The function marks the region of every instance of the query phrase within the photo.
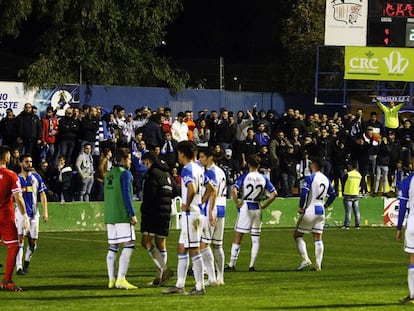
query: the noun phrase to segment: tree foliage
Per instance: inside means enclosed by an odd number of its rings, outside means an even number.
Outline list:
[[[163,86],[175,91],[183,89],[188,78],[186,73],[171,67],[167,58],[163,57],[160,51],[165,35],[165,27],[174,20],[182,10],[181,0],[33,0],[0,0],[0,36],[17,38],[28,34],[33,34],[30,55],[32,62],[20,71],[22,79],[30,86],[39,86],[62,85],[68,83],[79,83],[81,78],[83,83],[101,85]]]
[[[325,0],[315,0],[313,1],[296,1],[292,8],[290,17],[286,19],[283,32],[281,39],[283,45],[286,52],[286,88],[286,92],[291,92],[305,94],[309,94],[313,93],[315,69],[316,65],[316,54],[317,46],[323,44],[324,40],[324,32]]]

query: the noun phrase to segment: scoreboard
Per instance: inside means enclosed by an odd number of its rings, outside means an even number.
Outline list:
[[[368,0],[368,14],[367,37],[367,46],[379,46],[402,47],[414,47],[414,0],[410,1],[398,0]]]

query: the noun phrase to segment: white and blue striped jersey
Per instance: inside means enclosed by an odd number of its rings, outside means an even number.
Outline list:
[[[205,185],[207,184],[207,183],[205,175],[205,169],[204,167],[198,159],[193,162],[197,164],[197,165],[201,167],[203,173],[204,179],[203,183],[201,184],[200,195],[201,193],[201,197],[202,199],[205,193],[206,189]],[[201,207],[202,209],[201,211],[203,212],[203,209],[200,205],[200,209]]]
[[[401,182],[399,196],[399,204],[397,229],[401,230],[407,213],[408,211],[408,217],[406,226],[407,228],[411,227],[414,223],[414,174],[411,174],[405,179]]]
[[[243,201],[248,202],[259,202],[263,197],[266,190],[271,193],[277,190],[275,188],[268,177],[258,172],[249,172],[241,175],[236,181],[234,185],[238,190],[242,192]]]
[[[38,173],[30,172],[26,179],[19,174],[18,176],[20,181],[22,192],[23,198],[25,203],[27,215],[31,218],[35,217],[39,215],[39,211],[37,207],[38,194],[46,191],[47,189],[41,177]]]
[[[226,176],[224,172],[221,168],[214,164],[205,170],[205,183],[210,182],[217,190],[217,195],[215,204],[218,208],[217,212],[219,217],[224,217],[225,208],[227,199],[226,195],[227,191],[226,180]],[[207,201],[205,207],[209,206],[209,202]]]
[[[189,211],[192,213],[200,213],[200,206],[202,202],[202,195],[204,179],[204,169],[198,164],[192,161],[182,168],[181,173],[182,183],[181,192],[182,204],[185,204],[189,206]],[[192,202],[187,202],[188,187],[190,183],[193,183],[195,189],[195,193]]]
[[[310,206],[320,205],[321,206],[329,206],[337,196],[329,180],[323,173],[319,172],[313,172],[310,176],[306,177],[303,185],[301,191],[300,203],[299,206],[304,209]],[[325,203],[326,197],[327,199]]]
[[[213,184],[217,189],[217,194],[216,205],[225,205],[226,203],[227,197],[227,193],[226,176],[224,172],[221,168],[214,164],[207,171],[212,172],[215,177],[215,180]]]

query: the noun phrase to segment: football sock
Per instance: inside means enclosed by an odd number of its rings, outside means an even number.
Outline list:
[[[408,284],[410,295],[410,297],[414,298],[414,265],[409,265],[408,268]]]
[[[315,256],[316,266],[317,264],[320,268],[322,263],[324,251],[324,244],[322,239],[320,240],[316,240],[315,243]]]
[[[31,262],[30,261],[37,247],[37,245],[31,246],[30,244],[28,245],[27,245],[25,257],[25,261]]]
[[[208,278],[211,281],[216,281],[216,277],[214,263],[213,253],[211,247],[205,247],[201,252],[204,265],[205,268],[207,272]]]
[[[221,245],[217,245],[213,247],[214,253],[214,257],[216,265],[217,273],[217,279],[222,280],[223,278],[224,266],[225,260],[225,256],[223,248]]]
[[[230,267],[234,267],[236,263],[240,250],[240,245],[238,244],[232,243],[231,254],[230,262],[229,265]]]
[[[160,253],[163,259],[164,264],[166,267],[168,258],[168,253],[166,249],[164,250],[159,250]]]
[[[24,243],[19,243],[18,250],[16,258],[16,268],[17,270],[22,269],[22,261],[23,255]]]
[[[114,280],[115,278],[115,266],[118,249],[118,247],[110,246],[108,250],[106,261],[107,261],[107,265],[108,277],[110,280]]]
[[[251,250],[251,258],[250,262],[249,267],[254,267],[258,254],[260,246],[260,236],[251,236],[252,245]]]
[[[15,267],[16,260],[16,256],[19,249],[19,246],[17,242],[16,243],[6,244],[7,248],[8,248],[6,258],[6,265],[5,269],[4,280],[9,281],[11,281],[12,277],[12,274]]]
[[[130,259],[132,255],[134,248],[134,244],[126,244],[125,246],[124,244],[119,260],[118,274],[117,277],[119,279],[125,278],[127,271],[128,271]]]
[[[177,276],[177,278],[176,287],[183,288],[185,285],[187,273],[189,265],[189,256],[186,252],[185,254],[178,254]]]
[[[151,248],[152,249],[147,250],[153,261],[156,265],[159,270],[163,270],[164,266],[164,260],[161,254],[158,249],[153,244]]]
[[[299,237],[297,238],[296,239],[297,249],[299,253],[303,260],[309,260],[309,259],[306,247],[306,243],[303,238],[304,237]]]
[[[203,258],[201,254],[196,254],[192,256],[192,264],[194,273],[194,277],[196,282],[196,289],[198,290],[202,290],[204,287],[204,278],[203,273],[204,269]]]

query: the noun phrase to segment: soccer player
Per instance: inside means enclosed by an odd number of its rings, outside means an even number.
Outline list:
[[[322,237],[325,221],[325,209],[336,199],[336,193],[331,184],[330,180],[320,171],[322,163],[320,158],[313,158],[310,167],[311,171],[311,175],[305,178],[301,191],[299,207],[298,212],[300,216],[294,232],[294,237],[298,251],[303,260],[296,270],[300,271],[312,264],[311,260],[309,259],[305,240],[303,238],[304,234],[312,232],[315,246],[315,261],[314,271],[321,271],[324,248]]]
[[[20,183],[17,174],[11,171],[6,167],[10,160],[11,155],[9,147],[4,146],[0,146],[0,177],[1,181],[0,194],[0,238],[5,246],[8,248],[6,258],[6,265],[3,279],[0,284],[1,289],[10,291],[19,292],[23,290],[12,282],[12,274],[15,266],[17,253],[19,249],[17,229],[15,223],[15,213],[13,205],[13,197],[23,218],[23,224],[24,230],[28,231],[30,228],[30,223],[26,211],[25,205],[21,191]]]
[[[42,208],[42,217],[44,222],[48,222],[48,212],[47,189],[40,175],[34,171],[32,157],[30,154],[22,154],[19,159],[19,164],[21,168],[20,174],[18,175],[22,191],[23,198],[25,203],[26,211],[30,221],[30,231],[25,233],[23,226],[24,219],[17,207],[15,211],[17,231],[18,231],[19,243],[19,250],[16,259],[16,270],[18,275],[23,275],[29,271],[29,264],[34,252],[37,248],[37,244],[39,231],[39,220],[40,214],[38,208],[38,197],[40,197]],[[24,244],[26,236],[28,240],[25,256],[24,255]],[[22,265],[23,257],[24,257],[24,265]]]
[[[224,262],[225,258],[223,248],[223,240],[225,220],[226,202],[226,193],[227,189],[226,182],[226,176],[223,170],[216,165],[214,161],[214,152],[210,149],[207,148],[199,150],[199,160],[205,169],[205,186],[206,190],[202,201],[206,202],[203,211],[205,217],[204,221],[200,247],[203,258],[203,261],[207,271],[208,277],[206,284],[211,286],[218,285],[224,285]],[[214,261],[218,272],[216,277]],[[213,251],[210,247],[211,243],[213,246]]]
[[[184,140],[178,143],[177,148],[179,161],[183,166],[181,173],[182,181],[181,194],[182,202],[181,229],[178,248],[177,280],[176,285],[162,292],[166,294],[184,293],[184,290],[189,263],[189,255],[192,259],[192,263],[196,285],[194,289],[189,292],[190,295],[204,295],[205,293],[203,274],[204,270],[204,266],[202,256],[200,252],[200,242],[202,229],[203,217],[200,210],[200,206],[202,202],[202,187],[204,179],[203,168],[194,161],[196,153],[196,147],[193,142]]]
[[[131,289],[137,289],[137,287],[129,283],[125,278],[129,267],[129,263],[135,246],[135,231],[134,226],[137,222],[137,219],[132,200],[133,193],[132,188],[132,175],[129,169],[131,165],[131,155],[128,148],[117,148],[115,158],[117,164],[106,174],[104,186],[104,220],[107,225],[107,234],[109,247],[106,260],[109,280],[108,288]],[[117,254],[121,244],[122,246],[122,251],[119,258],[117,278],[115,280],[115,270]]]
[[[159,160],[155,152],[151,151],[143,154],[141,159],[147,168],[143,183],[143,200],[141,206],[141,234],[142,232],[141,244],[151,257],[157,268],[157,277],[148,285],[157,286],[163,286],[171,277],[173,273],[167,266],[167,254],[166,239],[169,233],[172,197],[174,197],[174,186],[172,177],[169,172],[169,167],[166,162]],[[155,237],[155,246],[152,241],[153,237]]]
[[[259,252],[260,244],[260,238],[262,223],[262,210],[268,207],[274,200],[277,194],[276,189],[267,176],[259,173],[259,163],[260,159],[257,155],[253,154],[248,156],[246,160],[249,171],[241,175],[233,186],[232,191],[232,197],[235,205],[238,209],[239,213],[235,225],[235,232],[231,250],[231,256],[229,264],[225,267],[224,271],[235,271],[236,262],[240,251],[240,246],[244,233],[250,233],[252,242],[249,270],[251,272],[255,271],[255,263]],[[267,190],[268,196],[265,201],[261,201]],[[239,200],[239,191],[242,195],[242,200]]]
[[[407,178],[402,181],[400,190],[399,195],[399,206],[397,228],[397,232],[396,237],[398,241],[402,242],[403,238],[402,229],[407,212],[408,214],[407,221],[405,227],[405,236],[404,251],[409,255],[408,276],[407,278],[408,282],[409,295],[407,297],[400,299],[400,303],[414,303],[414,212],[414,200],[413,202],[414,194],[414,173],[411,173]],[[410,163],[414,164],[413,159]]]

